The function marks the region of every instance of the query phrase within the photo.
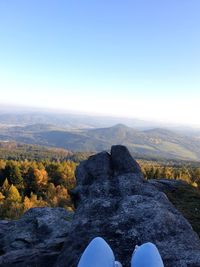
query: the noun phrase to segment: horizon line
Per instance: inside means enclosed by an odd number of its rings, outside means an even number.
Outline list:
[[[169,126],[173,127],[184,127],[196,129],[200,129],[200,124],[190,124],[185,123],[185,124],[177,122],[172,122],[168,121],[164,122],[159,120],[154,119],[144,118],[129,116],[113,114],[108,114],[89,112],[77,110],[70,110],[52,107],[53,108],[42,106],[44,107],[38,106],[30,106],[21,104],[5,103],[1,103],[0,101],[0,110],[6,109],[7,108],[16,109],[27,112],[40,112],[56,114],[55,113],[62,115],[69,115],[83,116],[94,117],[105,118],[118,119],[137,120],[143,122],[155,124],[166,125],[165,127]]]

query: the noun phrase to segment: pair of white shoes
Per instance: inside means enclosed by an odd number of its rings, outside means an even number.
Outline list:
[[[99,237],[95,237],[89,244],[86,248],[82,255],[78,264],[78,267],[122,267],[121,263],[117,261],[115,261],[115,257],[113,251],[103,238]],[[130,266],[139,267],[164,267],[164,265],[161,257],[157,248],[154,244],[148,242],[140,246],[136,246],[132,255]]]

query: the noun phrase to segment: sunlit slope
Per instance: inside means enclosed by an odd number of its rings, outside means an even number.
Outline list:
[[[145,131],[139,131],[121,124],[120,124],[107,128],[89,129],[73,130],[68,130],[61,128],[57,128],[50,125],[43,126],[41,125],[34,125],[27,127],[15,127],[1,130],[0,135],[0,140],[15,140],[15,141],[33,144],[42,145],[59,147],[75,151],[92,151],[96,152],[108,149],[112,144],[122,144],[127,146],[130,150],[132,152],[138,155],[144,155],[152,157],[158,157],[193,160],[200,160],[200,140],[196,138],[181,135],[168,130],[159,128]]]

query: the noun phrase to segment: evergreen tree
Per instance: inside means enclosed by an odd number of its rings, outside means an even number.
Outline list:
[[[32,195],[31,194],[31,192],[36,192],[37,190],[36,186],[35,185],[35,181],[34,168],[33,166],[29,166],[28,170],[25,176],[24,177],[24,194],[28,196]]]
[[[14,162],[10,161],[9,160],[6,164],[4,171],[3,169],[4,177],[8,177],[7,178],[10,184],[12,184],[19,188],[21,188],[23,184],[23,179],[19,168]]]
[[[4,182],[2,186],[2,191],[5,196],[6,197],[7,197],[9,192],[10,186],[10,185],[7,178],[4,180]]]

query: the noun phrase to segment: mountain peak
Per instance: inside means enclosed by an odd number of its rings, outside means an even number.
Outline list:
[[[114,128],[120,129],[124,129],[131,128],[129,127],[124,124],[118,123],[120,124],[117,124],[111,127]]]

